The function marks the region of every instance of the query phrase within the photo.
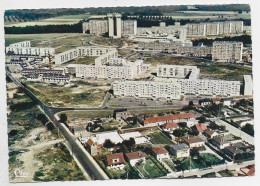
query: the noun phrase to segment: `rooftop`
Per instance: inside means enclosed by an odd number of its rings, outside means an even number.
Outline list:
[[[114,154],[106,155],[107,160],[107,164],[110,165],[115,165],[124,163],[125,161],[123,154],[124,153],[116,153],[118,154]],[[119,160],[115,162],[115,161],[112,160],[117,159]]]
[[[158,155],[159,154],[165,154],[169,152],[164,148],[159,148],[161,147],[152,149],[153,152]]]
[[[203,142],[205,141],[201,138],[199,137],[190,137],[192,138],[188,138],[184,139],[185,142],[189,144]]]
[[[137,159],[145,157],[144,156],[143,152],[139,151],[136,152],[126,153],[126,157],[130,160]]]
[[[145,119],[144,123],[146,124],[148,123],[152,123],[166,121],[174,120],[183,119],[192,118],[196,116],[192,113],[182,113],[184,114],[175,115],[171,115],[161,116],[153,117]]]
[[[175,150],[188,150],[189,149],[188,145],[184,143],[179,143],[181,144],[171,145],[170,144],[170,148],[171,148]]]

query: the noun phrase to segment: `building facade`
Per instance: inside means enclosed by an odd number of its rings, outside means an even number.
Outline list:
[[[242,61],[243,47],[243,43],[241,42],[220,41],[215,41],[213,42],[212,51],[212,59],[213,61],[228,62],[240,62]]]

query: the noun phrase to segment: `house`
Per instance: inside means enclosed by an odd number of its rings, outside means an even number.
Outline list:
[[[225,147],[229,146],[229,142],[224,139],[223,138],[219,136],[216,136],[212,138],[212,144],[220,149],[224,149]]]
[[[86,128],[85,126],[76,126],[73,128],[73,132],[75,136],[76,137],[81,137],[87,133]]]
[[[233,104],[233,98],[222,98],[221,101],[223,104],[223,105],[228,106],[234,105]]]
[[[126,109],[116,109],[115,111],[114,109],[113,117],[117,120],[125,119],[131,116],[130,112]]]
[[[86,141],[85,146],[85,147],[89,153],[93,156],[101,154],[103,149],[103,145],[102,144],[98,144],[95,142],[90,138]]]
[[[211,99],[213,103],[218,104],[216,105],[220,104],[220,101],[221,99],[217,97],[215,98],[213,98]]]
[[[196,130],[201,133],[205,131],[206,129],[207,131],[207,126],[204,124],[197,123],[195,126]]]
[[[208,138],[212,138],[219,135],[218,134],[216,131],[209,129],[208,129],[204,131],[204,135]]]
[[[192,118],[188,120],[187,120],[186,124],[187,122],[187,127],[191,128],[192,127],[196,124],[197,124],[199,120],[194,119],[196,118]]]
[[[168,149],[171,154],[178,158],[189,157],[190,155],[190,149],[188,145],[184,143],[179,143],[181,144],[171,145],[170,145]]]
[[[161,116],[146,118],[143,122],[144,126],[150,125],[153,126],[157,125],[161,125],[168,122],[187,122],[189,119],[194,118],[195,118],[195,115],[192,113],[181,113],[183,114],[169,115]]]
[[[145,162],[145,157],[143,153],[144,152],[138,151],[136,152],[132,152],[124,154],[126,155],[126,158],[131,165],[133,166],[137,165],[135,164],[141,161],[144,162]]]
[[[157,160],[162,161],[164,159],[169,159],[170,157],[168,151],[164,148],[155,148],[153,149],[152,150],[153,154],[156,158]]]
[[[229,156],[232,158],[234,158],[236,154],[244,153],[243,152],[243,151],[236,147],[231,145],[232,146],[228,146],[224,148],[224,152]]]
[[[204,98],[206,99],[200,99],[199,102],[200,105],[203,106],[211,105],[212,104],[212,100],[208,98]]]
[[[114,154],[106,155],[107,160],[107,164],[108,168],[113,169],[120,169],[120,170],[124,168],[125,166],[125,161],[123,153],[118,153]]]
[[[179,125],[174,122],[170,122],[166,123],[162,125],[162,129],[167,132],[173,132],[174,130],[179,128]]]
[[[205,145],[205,142],[202,138],[198,137],[190,137],[192,138],[189,137],[185,139],[184,138],[185,143],[187,143],[188,144],[190,148],[199,147],[201,147]]]

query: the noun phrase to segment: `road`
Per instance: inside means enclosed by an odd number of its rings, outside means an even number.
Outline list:
[[[254,137],[235,127],[224,121],[219,118],[211,118],[213,119],[209,119],[214,122],[218,125],[222,125],[225,126],[228,131],[234,135],[237,136],[241,137],[243,140],[253,145],[254,145]]]
[[[91,179],[98,180],[104,180],[109,179],[108,177],[98,165],[93,162],[93,158],[90,155],[82,146],[77,140],[67,129],[64,125],[64,124],[59,123],[56,117],[55,118],[55,113],[59,112],[60,110],[59,109],[55,109],[51,107],[46,106],[43,102],[28,89],[20,82],[15,78],[12,75],[7,69],[6,72],[7,76],[11,78],[13,81],[15,83],[20,87],[24,89],[25,93],[34,100],[36,100],[41,108],[49,119],[57,126],[62,133],[65,138],[68,142],[70,146],[73,150],[74,155],[81,164],[84,169],[90,177]],[[65,109],[60,109],[63,110]]]

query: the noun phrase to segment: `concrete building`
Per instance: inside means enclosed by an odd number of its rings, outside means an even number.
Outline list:
[[[221,22],[203,23],[191,23],[187,24],[187,36],[208,36],[227,35],[238,34],[243,33],[243,21],[224,21],[226,22]]]
[[[122,35],[136,35],[137,33],[137,21],[135,20],[122,20],[121,24],[122,26]]]
[[[103,20],[93,19],[95,20],[90,20],[87,22],[82,23],[83,34],[84,33],[88,34],[101,35],[108,32],[108,24],[107,20]]]
[[[185,46],[183,47],[179,47],[176,49],[176,53],[179,54],[187,56],[202,57],[210,57],[212,52],[212,47],[202,46],[204,47],[198,46]]]
[[[213,61],[228,62],[241,62],[242,60],[243,47],[243,43],[241,42],[220,41],[215,41],[213,42],[212,51],[212,59]]]
[[[108,23],[108,31],[109,37],[116,38],[121,38],[122,35],[121,20],[122,15],[118,13],[109,13],[108,15],[107,13]]]
[[[14,43],[12,44],[7,47],[6,46],[5,53],[8,55],[28,55],[39,56],[43,56],[54,55],[55,51],[55,48],[51,48],[43,47],[45,48],[37,47],[31,47],[31,45],[30,41],[22,41],[24,42]]]
[[[253,95],[253,85],[252,76],[250,75],[244,75],[243,84],[243,91],[244,95],[251,96]]]
[[[155,98],[159,98],[176,99],[180,99],[181,93],[181,89],[180,84],[176,83],[155,82],[153,81],[116,81],[113,83],[113,87],[114,95],[119,96],[131,96],[136,97]]]
[[[184,143],[179,143],[181,144],[171,145],[169,147],[169,149],[168,149],[171,154],[178,158],[182,158],[189,157],[190,155],[190,149],[188,145]]]
[[[174,42],[166,41],[158,41],[154,42],[138,42],[138,49],[145,50],[153,51],[157,51],[171,53],[176,52],[178,48],[185,47],[192,47],[192,42],[190,41],[172,41]]]
[[[178,65],[157,65],[157,77],[161,77],[168,78],[168,77],[175,78],[186,78],[186,77],[191,75],[192,73],[192,78],[198,79],[197,78],[200,72],[200,70],[196,67],[198,66],[194,66]],[[191,77],[189,77],[190,78],[191,80]]]

